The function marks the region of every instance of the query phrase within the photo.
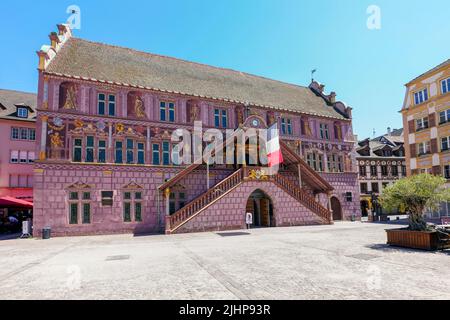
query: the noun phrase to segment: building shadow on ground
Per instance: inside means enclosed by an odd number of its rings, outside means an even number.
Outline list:
[[[392,253],[399,253],[397,252],[406,253],[426,253],[437,254],[437,253],[450,255],[450,250],[446,250],[430,251],[415,249],[399,247],[391,246],[387,244],[373,244],[365,246],[366,248],[381,252]]]
[[[7,233],[5,234],[0,234],[0,241],[13,240],[19,239],[21,237],[21,233]]]

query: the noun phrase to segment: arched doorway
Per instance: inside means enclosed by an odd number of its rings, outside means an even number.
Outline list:
[[[333,212],[333,220],[335,221],[339,221],[343,220],[342,209],[340,202],[336,197],[332,197],[331,200],[331,208]]]
[[[253,215],[253,227],[275,227],[275,223],[273,205],[272,201],[268,195],[262,191],[263,190],[258,189],[251,194],[247,202],[246,208],[246,212],[251,212]]]

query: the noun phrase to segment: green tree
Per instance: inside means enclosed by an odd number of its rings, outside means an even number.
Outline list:
[[[410,213],[410,220],[409,229],[415,231],[423,231],[427,230],[427,225],[424,216],[425,209],[433,210],[437,210],[442,202],[446,201],[450,201],[450,189],[446,188],[446,179],[442,177],[426,174],[421,174],[405,178],[398,181],[394,184],[385,188],[380,199],[382,206],[387,209],[400,209]]]

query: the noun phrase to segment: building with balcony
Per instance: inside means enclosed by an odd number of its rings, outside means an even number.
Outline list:
[[[52,226],[52,234],[63,235],[158,232],[174,233],[245,228],[245,212],[252,211],[255,227],[291,226],[332,223],[337,220],[359,219],[360,206],[351,108],[336,100],[336,93],[325,94],[323,85],[314,81],[306,88],[240,72],[84,40],[73,37],[67,25],[58,25],[58,32],[50,33],[51,44],[43,46],[39,52],[39,87],[38,91],[37,152],[39,156],[35,166],[34,223],[37,233],[45,226]],[[269,175],[258,159],[250,164],[250,146],[231,137],[222,145],[247,146],[244,164],[179,164],[174,159],[172,135],[178,128],[194,132],[194,122],[201,122],[204,130],[215,128],[225,133],[227,129],[265,129],[277,122],[280,132],[280,146],[284,161],[277,175]]]
[[[405,133],[406,157],[408,174],[428,173],[442,176],[447,178],[450,186],[450,59],[419,76],[406,84],[406,93],[402,111]],[[441,207],[440,211],[428,213],[430,218],[437,218],[450,215],[450,203],[444,204]]]
[[[378,215],[385,214],[397,214],[398,212],[390,212],[384,209],[378,204],[377,200],[385,187],[399,179],[406,176],[406,168],[403,129],[393,130],[389,128],[387,134],[371,139],[368,138],[358,142],[357,155],[357,159],[359,174],[358,178],[359,180],[361,196],[361,209],[363,217],[372,216],[371,213]]]

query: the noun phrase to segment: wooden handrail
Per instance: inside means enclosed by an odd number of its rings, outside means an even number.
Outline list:
[[[236,187],[243,181],[243,170],[239,169],[239,170],[227,177],[219,183],[192,201],[169,217],[168,218],[168,226],[171,231],[173,231],[183,224],[189,218],[200,211],[223,195],[227,192]]]
[[[315,200],[315,199],[300,188],[295,185],[286,178],[279,174],[278,174],[273,177],[275,183],[309,209],[323,219],[328,223],[332,222],[331,221],[331,214],[329,210],[328,210]]]

